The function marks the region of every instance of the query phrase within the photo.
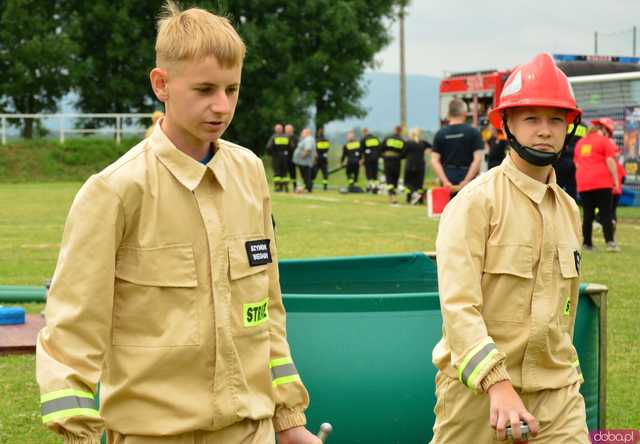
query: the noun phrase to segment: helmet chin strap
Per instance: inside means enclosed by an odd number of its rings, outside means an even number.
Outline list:
[[[565,136],[565,137],[562,149],[556,153],[537,150],[531,147],[525,146],[519,143],[515,137],[508,128],[506,115],[503,116],[503,124],[506,136],[509,142],[510,146],[514,148],[521,158],[535,166],[546,166],[551,165],[557,161],[561,157],[562,153],[575,133],[581,119],[579,115],[574,119],[572,131]]]

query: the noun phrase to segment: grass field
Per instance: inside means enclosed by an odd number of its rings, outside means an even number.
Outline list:
[[[335,190],[307,195],[274,195],[274,212],[277,220],[279,253],[282,258],[377,254],[384,253],[434,250],[437,222],[426,218],[424,207],[390,207],[383,196],[357,195],[340,195]],[[640,428],[640,399],[637,387],[637,373],[640,368],[640,350],[635,316],[640,312],[638,269],[640,262],[640,209],[621,208],[617,238],[622,248],[621,254],[606,254],[599,232],[594,237],[597,251],[583,253],[582,281],[602,283],[609,287],[609,314],[607,388],[608,428]],[[66,213],[80,183],[45,183],[0,184],[0,285],[41,285],[53,272]],[[34,380],[34,356],[0,357],[0,443],[15,444],[32,443],[36,444],[61,443],[59,439],[45,430],[40,421],[38,388]],[[27,304],[30,312],[39,312],[43,307],[37,304]]]

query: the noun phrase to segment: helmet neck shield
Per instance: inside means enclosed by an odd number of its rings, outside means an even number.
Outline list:
[[[579,115],[574,119],[572,131],[565,136],[565,137],[562,149],[556,153],[537,150],[531,147],[520,144],[509,129],[507,122],[506,113],[503,116],[503,127],[509,143],[515,150],[522,159],[531,164],[540,167],[554,164],[561,156],[563,152],[567,147],[569,142],[574,135],[581,119]]]

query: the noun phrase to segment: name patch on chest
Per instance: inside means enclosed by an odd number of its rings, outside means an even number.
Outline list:
[[[263,300],[255,303],[247,303],[243,304],[243,311],[244,327],[254,327],[259,325],[265,322],[269,319],[268,310],[268,297]]]
[[[272,258],[269,246],[270,242],[270,239],[266,239],[262,240],[246,241],[245,246],[250,266],[255,266],[264,265],[272,262]]]

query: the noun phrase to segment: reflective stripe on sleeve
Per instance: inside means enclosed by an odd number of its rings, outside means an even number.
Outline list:
[[[43,423],[49,422],[58,419],[74,416],[89,416],[98,417],[99,413],[96,407],[93,393],[70,389],[66,389],[41,395],[41,411]]]
[[[272,375],[272,386],[276,387],[279,385],[300,380],[300,378],[292,358],[278,358],[270,361],[269,367],[270,367]]]
[[[462,383],[471,388],[475,388],[476,378],[480,372],[497,352],[496,345],[488,338],[476,346],[466,355],[460,366],[458,371],[459,379]]]
[[[580,365],[579,360],[576,360],[576,361],[572,363],[572,365],[576,370],[578,374],[580,383],[582,383],[584,382],[584,378],[582,373]]]

